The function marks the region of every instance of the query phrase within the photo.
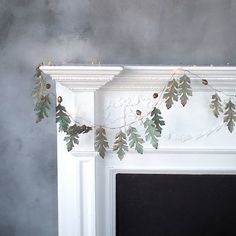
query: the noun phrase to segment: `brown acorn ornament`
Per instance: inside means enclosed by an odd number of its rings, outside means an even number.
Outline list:
[[[158,98],[158,93],[154,93],[153,96],[154,99]]]
[[[46,89],[50,89],[51,88],[51,84],[47,83],[46,85]]]
[[[142,112],[140,110],[136,110],[136,115],[141,116]]]
[[[61,96],[58,96],[58,100],[57,98],[59,105],[63,100]]]
[[[208,85],[208,80],[204,79],[202,79],[202,84],[204,85]]]

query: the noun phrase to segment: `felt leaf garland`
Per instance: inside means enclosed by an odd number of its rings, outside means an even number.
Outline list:
[[[143,147],[142,143],[144,143],[144,141],[138,133],[137,129],[134,127],[130,126],[127,131],[128,136],[129,140],[129,147],[132,148],[134,147],[137,152],[141,154],[143,154]]]
[[[217,93],[216,92],[213,96],[212,94],[212,99],[210,105],[210,107],[215,117],[218,118],[221,112],[222,113],[223,111],[222,106],[221,99]]]
[[[230,99],[229,101],[225,106],[225,110],[226,110],[224,114],[225,115],[224,118],[224,122],[227,126],[229,131],[232,133],[234,129],[236,121],[236,114],[235,105]]]
[[[178,84],[176,80],[174,78],[173,80],[169,81],[167,85],[167,87],[163,96],[163,97],[165,100],[166,105],[167,109],[170,109],[172,106],[175,100],[177,103],[178,99]]]
[[[56,123],[59,123],[59,132],[66,132],[71,121],[71,120],[66,111],[65,107],[63,106],[59,103],[57,107],[56,105]]]
[[[106,130],[102,127],[98,127],[100,128],[96,129],[96,134],[95,145],[95,149],[99,154],[103,159],[105,157],[106,149],[107,148],[109,147],[108,142],[106,136]]]
[[[48,117],[48,114],[47,113],[50,108],[49,106],[51,103],[49,97],[49,95],[45,95],[47,96],[44,96],[37,102],[35,106],[34,111],[36,111],[36,117],[37,115],[36,123],[40,122],[42,120],[46,117]]]
[[[184,74],[181,78],[180,76],[179,83],[179,92],[181,104],[184,106],[186,105],[190,95],[191,97],[192,95],[191,81],[190,78],[186,75]]]
[[[165,124],[165,120],[164,122],[162,115],[161,117],[161,113],[160,109],[159,109],[155,107],[154,107],[151,113],[152,120],[154,123],[156,127],[156,128],[161,135],[162,130],[162,126],[166,125]]]
[[[79,144],[79,135],[87,133],[91,131],[92,127],[80,124],[69,115],[65,107],[61,105],[63,100],[61,96],[58,96],[56,110],[56,124],[58,122],[59,132],[65,132],[67,136],[63,139],[66,142],[67,150],[70,151],[74,148],[74,146]],[[32,96],[34,101],[34,111],[36,112],[37,118],[36,122],[39,122],[48,116],[48,112],[51,104],[49,90],[51,86],[44,77],[44,75],[40,68],[43,64],[43,63],[36,67],[35,78],[35,86],[32,92]],[[122,160],[128,150],[128,146],[135,149],[138,153],[143,154],[143,146],[144,140],[140,135],[135,127],[132,126],[136,121],[131,122],[128,126],[127,133],[121,130],[127,126],[125,117],[124,125],[117,127],[108,127],[111,129],[120,129],[120,131],[116,134],[113,149],[117,154],[119,159]],[[192,95],[191,79],[185,74],[176,80],[176,74],[173,74],[165,89],[163,96],[167,109],[171,109],[172,105],[180,99],[182,106],[185,106]],[[147,117],[144,123],[146,141],[149,141],[152,146],[157,149],[159,140],[165,123],[160,108],[155,107],[144,116],[142,116],[141,110],[136,110],[136,115],[139,117],[137,121],[143,121],[144,118]],[[233,96],[235,100],[236,95],[227,94],[210,86],[215,92],[211,98],[210,107],[215,117],[219,117],[224,111],[224,122],[231,133],[233,132],[236,124],[236,107],[234,101],[230,99],[226,104],[224,110],[223,108],[221,99],[217,92],[221,92],[225,95],[231,98]],[[105,157],[106,151],[109,146],[106,135],[106,131],[104,127],[101,126],[96,129],[95,144],[95,149],[103,159]],[[207,79],[202,79],[202,85],[210,85]],[[153,99],[157,99],[160,93],[156,92],[153,95]],[[186,73],[192,73],[187,70],[183,70]],[[94,123],[93,127],[98,127]],[[74,125],[70,125],[72,121]],[[159,101],[155,104],[158,105]]]
[[[119,159],[122,160],[124,157],[126,151],[128,151],[127,140],[126,134],[125,134],[121,129],[117,135],[116,134],[115,141],[113,147],[113,151],[116,151]]]
[[[160,133],[157,129],[154,122],[152,122],[154,121],[148,118],[147,117],[144,123],[146,138],[147,141],[151,141],[150,142],[155,149],[159,148],[158,147],[158,138],[160,137]]]

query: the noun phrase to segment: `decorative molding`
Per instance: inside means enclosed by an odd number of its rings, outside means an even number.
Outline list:
[[[115,66],[104,65],[100,66],[41,66],[40,68],[45,74],[49,74],[53,79],[65,86],[74,91],[95,91],[101,88],[105,90],[155,90],[155,89],[163,86],[175,72],[177,76],[183,74],[183,70],[190,71],[192,74],[192,82],[194,90],[203,91],[209,91],[210,88],[199,83],[199,78],[193,75],[195,74],[209,81],[216,89],[220,89],[226,91],[235,91],[236,81],[236,67],[216,67],[212,66],[208,67],[188,66],[137,66],[121,65]],[[107,83],[112,80],[114,81],[111,83]]]
[[[175,73],[177,77],[183,74],[183,70],[189,71],[193,74],[189,74],[192,80],[192,86],[195,91],[208,91],[211,89],[207,86],[202,86],[201,80],[197,77],[193,75],[194,74],[208,80],[216,89],[220,89],[226,91],[235,91],[236,81],[236,67],[208,67],[186,66],[123,66],[124,70],[118,75],[119,79],[115,79],[112,83],[110,83],[103,87],[104,90],[153,90],[157,88],[162,88],[174,73]]]
[[[225,154],[229,155],[230,154],[235,154],[236,156],[236,149],[228,148],[201,148],[167,148],[162,148],[160,147],[159,149],[149,148],[144,148],[144,153],[147,154],[174,154],[196,154],[200,155],[205,154]],[[101,158],[98,153],[99,152],[81,151],[71,151],[71,155],[76,157],[80,157],[81,162],[82,161],[87,161],[91,156],[94,158]],[[134,149],[130,149],[127,155],[129,154],[133,154],[138,155],[136,151]],[[110,148],[111,149],[107,149],[107,154],[114,154],[113,150]],[[139,158],[145,158],[144,155],[140,155]],[[105,159],[107,159],[106,156]]]
[[[45,74],[49,74],[51,77],[62,85],[68,88],[73,91],[85,92],[90,91],[95,91],[104,86],[108,82],[112,80],[114,76],[118,75],[123,69],[122,67],[114,66],[41,66],[40,68]]]
[[[156,150],[153,148],[144,148],[144,153],[151,154],[159,154],[157,153],[166,154],[196,154],[200,155],[205,154],[235,154],[236,156],[236,149],[228,148],[205,148],[188,148],[190,147],[184,148],[172,148],[166,147],[168,148],[161,148],[161,147]],[[133,154],[138,155],[136,151],[130,148],[129,153]],[[109,149],[108,152],[113,153],[112,149]],[[139,158],[145,158],[145,157],[141,155]]]

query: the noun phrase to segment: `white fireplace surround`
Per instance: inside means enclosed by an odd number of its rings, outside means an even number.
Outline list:
[[[57,157],[58,165],[58,200],[59,236],[115,236],[115,177],[117,173],[163,173],[174,174],[178,173],[189,174],[236,174],[236,130],[232,135],[222,123],[223,118],[216,119],[209,110],[209,102],[214,92],[207,86],[201,85],[201,80],[195,76],[190,76],[192,78],[193,96],[184,109],[178,102],[172,109],[167,110],[163,102],[161,108],[166,124],[158,150],[154,149],[146,143],[144,147],[144,154],[142,155],[130,150],[121,162],[110,148],[107,155],[104,160],[94,151],[94,132],[80,136],[80,146],[68,154],[63,138],[65,134],[57,133],[58,151]],[[111,126],[117,126],[124,123],[124,119],[130,120],[135,119],[135,112],[138,108],[144,113],[150,110],[154,101],[152,94],[164,86],[178,66],[111,66],[41,66],[42,71],[56,81],[57,96],[63,96],[63,103],[75,119],[89,125],[93,123]],[[212,86],[227,93],[236,93],[236,67],[181,67],[207,79]],[[114,131],[107,131],[108,140],[111,148],[114,140]],[[138,130],[143,134],[142,126],[137,123]],[[176,72],[182,74],[181,69]],[[222,95],[223,100],[227,98]]]

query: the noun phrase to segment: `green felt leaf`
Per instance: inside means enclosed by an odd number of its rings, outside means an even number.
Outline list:
[[[124,133],[121,129],[117,135],[116,134],[115,141],[113,147],[113,151],[116,151],[119,159],[122,160],[124,157],[126,151],[128,151],[127,138],[125,133]]]
[[[182,75],[184,76],[180,77],[179,82],[179,92],[181,104],[184,106],[186,105],[190,95],[191,97],[192,95],[191,81],[190,78],[186,75]]]
[[[48,115],[47,113],[50,108],[50,105],[51,103],[47,87],[46,88],[47,83],[43,76],[43,74],[41,70],[40,71],[40,66],[43,64],[41,64],[37,66],[35,74],[35,86],[32,92],[32,96],[35,104],[34,111],[36,111],[36,115],[37,117],[36,121],[37,123],[41,121],[46,117],[48,117]]]
[[[105,157],[106,149],[107,148],[109,148],[108,142],[106,136],[106,131],[103,127],[99,127],[101,128],[96,129],[95,148],[95,149],[103,159]]]
[[[165,121],[164,121],[162,116],[161,113],[160,109],[159,109],[155,107],[154,107],[151,113],[152,120],[154,123],[156,127],[156,128],[161,135],[162,131],[163,128],[161,127],[165,125]]]
[[[166,105],[167,109],[170,109],[172,106],[175,100],[177,103],[178,99],[178,84],[176,80],[174,78],[173,80],[169,81],[167,85],[167,87],[163,96],[163,97],[165,100]]]
[[[49,95],[45,95],[47,96],[42,96],[42,97],[35,105],[34,111],[36,111],[36,117],[37,115],[36,123],[40,122],[41,121],[46,117],[48,117],[48,114],[47,113],[50,108],[50,104],[51,104],[50,100]]]
[[[43,77],[39,76],[41,77],[36,78],[35,82],[35,86],[32,92],[32,96],[36,102],[41,99],[41,97],[46,95],[48,94],[46,86],[47,82],[46,81]]]
[[[229,101],[225,106],[225,110],[226,110],[224,114],[224,122],[227,126],[229,131],[232,133],[234,129],[236,121],[236,114],[235,105],[230,99]]]
[[[222,113],[223,111],[222,106],[221,99],[217,93],[216,92],[213,96],[212,94],[212,99],[210,105],[210,107],[212,111],[215,116],[216,117],[218,118],[221,112]]]
[[[147,141],[151,141],[150,142],[155,149],[159,148],[158,147],[158,138],[161,136],[160,133],[157,129],[155,124],[152,119],[146,118],[146,119],[144,123],[146,138]]]
[[[34,76],[35,78],[35,86],[32,92],[32,96],[36,104],[40,100],[41,100],[42,97],[48,95],[47,83],[45,79],[44,78],[43,73],[40,69],[40,66],[44,64],[40,64],[36,67],[36,71]]]
[[[138,133],[137,129],[134,127],[130,126],[127,131],[128,136],[129,140],[129,144],[130,148],[133,148],[134,147],[137,152],[141,154],[143,154],[143,147],[142,143],[144,143],[144,141]]]
[[[66,140],[67,150],[70,151],[71,151],[75,145],[75,144],[79,144],[79,134],[81,127],[75,124],[73,125],[68,127],[67,132],[66,130],[67,135],[64,139],[65,142]]]
[[[66,132],[68,128],[71,121],[70,117],[68,115],[65,107],[60,104],[59,103],[57,107],[56,105],[56,123],[59,123],[59,132]]]

